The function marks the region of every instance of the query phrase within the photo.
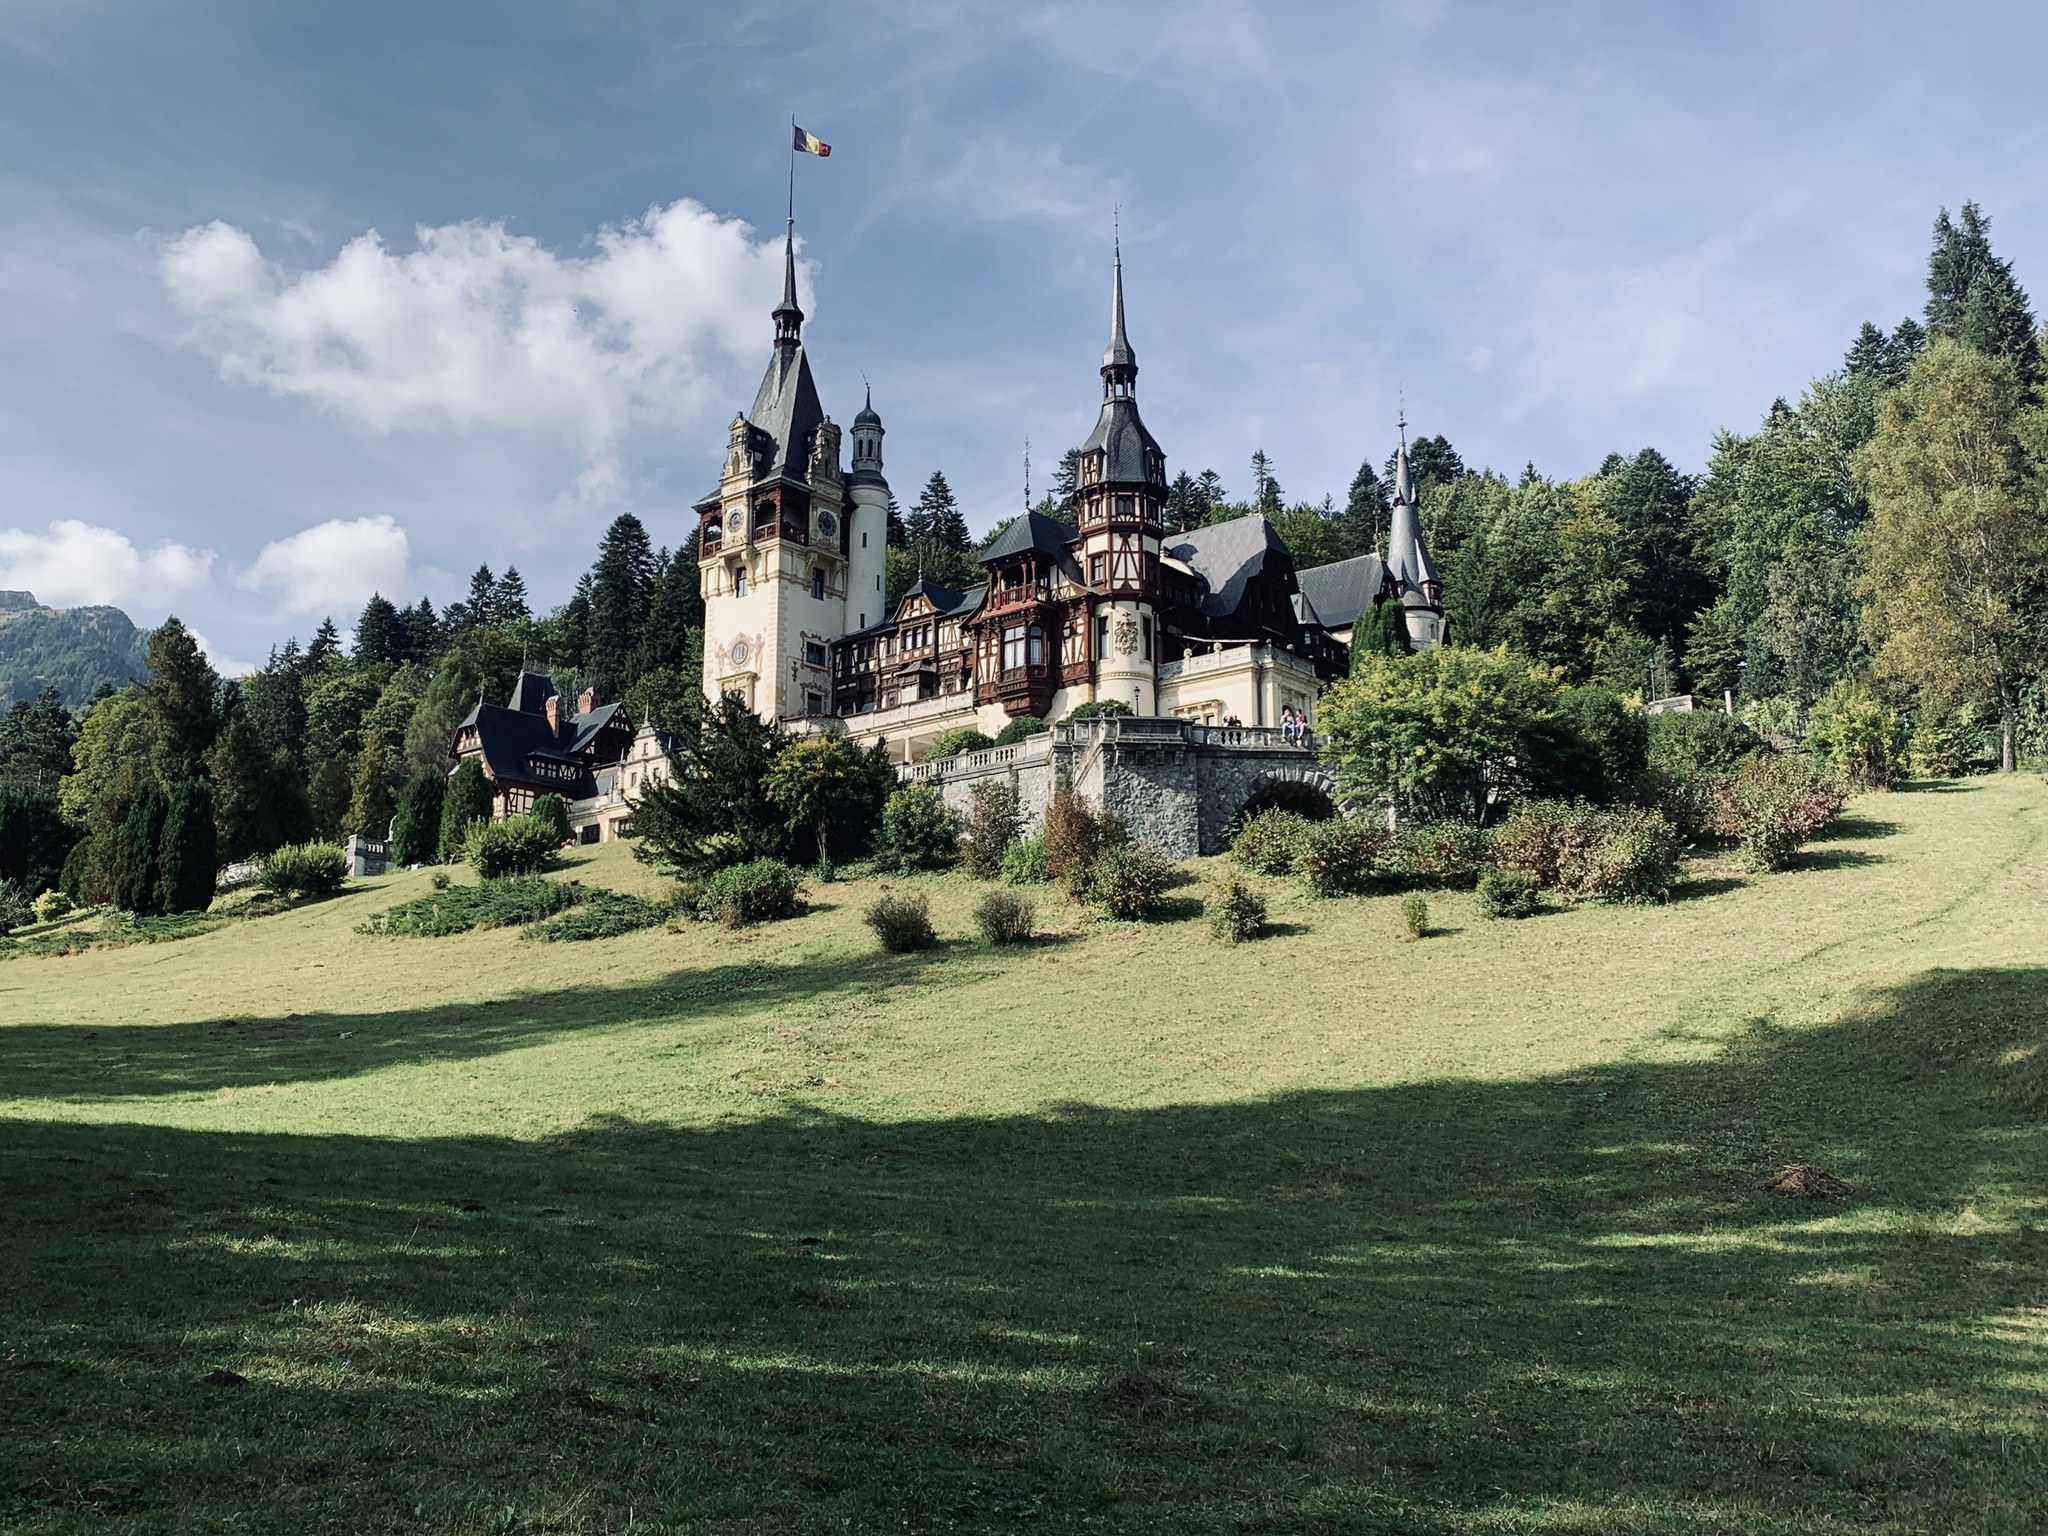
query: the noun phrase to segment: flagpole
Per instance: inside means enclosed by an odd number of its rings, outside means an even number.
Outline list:
[[[791,133],[789,157],[789,183],[786,228],[793,237],[793,201],[796,123],[792,114],[791,123]]]

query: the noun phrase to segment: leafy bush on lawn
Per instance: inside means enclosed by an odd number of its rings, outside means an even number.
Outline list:
[[[1815,771],[1801,759],[1785,754],[1761,753],[1748,759],[1729,779],[1725,794],[1737,822],[1745,866],[1756,872],[1770,872],[1784,868],[1798,848],[1833,821],[1847,797],[1839,781]]]
[[[674,911],[669,905],[651,902],[629,894],[594,888],[587,891],[579,905],[559,916],[538,924],[531,931],[531,937],[548,942],[585,941],[612,937],[663,925]]]
[[[52,889],[43,892],[34,899],[33,908],[37,921],[50,922],[67,915],[73,910],[74,902],[60,890]]]
[[[1556,889],[1569,897],[1624,902],[1663,899],[1677,876],[1683,847],[1677,827],[1658,810],[1638,807],[1602,812],[1579,802],[1529,801],[1517,806],[1489,837],[1489,852],[1496,867],[1525,874],[1541,889]]]
[[[281,846],[266,857],[258,882],[262,889],[286,897],[305,895],[327,895],[339,890],[350,872],[347,857],[339,846],[325,841]]]
[[[561,840],[552,822],[529,812],[495,821],[476,821],[470,825],[463,839],[463,858],[481,879],[489,880],[534,873],[548,866],[556,856]]]
[[[1001,872],[1006,850],[1015,842],[1024,822],[1018,792],[1012,782],[989,781],[974,785],[958,846],[962,866],[970,875],[982,880],[994,880]]]
[[[453,886],[396,906],[374,916],[358,927],[365,934],[434,938],[454,936],[478,929],[517,926],[541,921],[574,905],[585,894],[578,885],[531,875]]]
[[[1177,876],[1173,863],[1152,849],[1125,843],[1105,848],[1095,860],[1088,884],[1089,898],[1113,918],[1133,920],[1151,916]]]
[[[1522,870],[1487,869],[1479,876],[1476,887],[1478,907],[1486,917],[1498,919],[1521,919],[1535,915],[1541,908],[1540,890],[1533,876]]]
[[[1266,875],[1285,875],[1293,872],[1296,857],[1312,824],[1307,818],[1293,811],[1275,808],[1259,812],[1246,819],[1231,843],[1231,854],[1236,863],[1255,873]]]
[[[1293,860],[1295,872],[1301,876],[1311,895],[1323,898],[1355,894],[1365,889],[1374,878],[1392,842],[1392,834],[1384,827],[1359,816],[1349,819],[1339,818],[1308,824]]]
[[[930,947],[935,941],[927,898],[921,892],[884,892],[865,912],[863,920],[876,934],[884,949],[893,953],[907,953]]]
[[[1411,892],[1401,899],[1398,910],[1398,937],[1409,941],[1420,940],[1428,935],[1429,910],[1426,898],[1420,892]]]
[[[1403,880],[1422,885],[1458,889],[1472,889],[1487,861],[1485,835],[1481,830],[1465,822],[1443,821],[1419,826],[1398,835],[1386,859],[1388,871]]]
[[[997,946],[1025,943],[1031,938],[1035,920],[1035,903],[1031,897],[1017,891],[998,888],[983,895],[977,903],[973,914],[976,925],[987,943]]]
[[[1258,938],[1264,931],[1268,916],[1268,907],[1264,896],[1235,874],[1224,877],[1205,907],[1212,936],[1221,942],[1234,944]]]
[[[529,813],[533,818],[553,831],[557,845],[567,841],[570,835],[570,824],[565,800],[561,795],[550,793],[539,796],[535,801]]]
[[[1047,841],[1042,833],[1011,844],[1004,852],[1001,871],[1002,879],[1010,885],[1043,884],[1049,875]]]
[[[1047,809],[1045,827],[1047,878],[1061,882],[1071,897],[1084,900],[1090,889],[1096,864],[1106,850],[1127,844],[1128,832],[1115,815],[1093,810],[1078,792],[1063,787],[1055,791]]]
[[[959,829],[958,818],[929,785],[913,784],[894,791],[885,803],[872,861],[879,872],[909,873],[947,868],[957,860]]]
[[[702,882],[698,911],[729,928],[798,917],[803,910],[800,873],[778,860],[764,858],[718,870]]]

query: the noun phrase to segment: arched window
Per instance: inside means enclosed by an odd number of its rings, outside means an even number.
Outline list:
[[[1035,667],[1044,665],[1044,635],[1041,625],[1033,624],[1028,627],[1028,665]]]

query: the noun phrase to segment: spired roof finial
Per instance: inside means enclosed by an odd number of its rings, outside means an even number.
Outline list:
[[[776,346],[794,346],[799,342],[804,313],[798,305],[794,264],[792,217],[786,230],[784,287],[781,301],[772,313],[776,326]]]

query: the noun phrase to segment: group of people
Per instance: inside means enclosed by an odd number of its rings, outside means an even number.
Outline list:
[[[1284,743],[1308,746],[1313,741],[1309,720],[1305,711],[1297,712],[1291,705],[1283,708],[1280,723],[1280,733]]]

